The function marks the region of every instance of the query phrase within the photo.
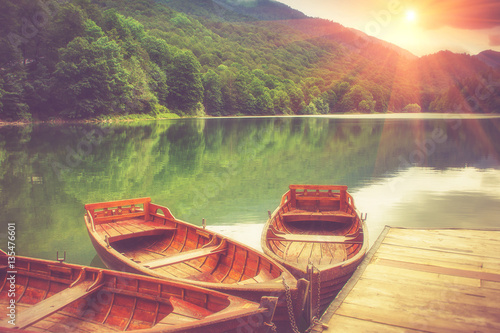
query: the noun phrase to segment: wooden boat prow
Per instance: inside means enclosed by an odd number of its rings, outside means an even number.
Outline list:
[[[368,248],[368,241],[365,223],[360,217],[355,207],[353,198],[347,191],[347,186],[321,185],[290,185],[289,190],[283,195],[279,206],[269,217],[262,234],[261,243],[264,253],[283,265],[298,278],[306,278],[311,282],[312,308],[322,310],[329,304],[347,281],[363,258]]]
[[[308,282],[304,280],[299,281],[283,266],[254,249],[219,234],[177,219],[172,214],[169,209],[152,203],[150,198],[142,198],[84,205],[87,211],[85,216],[86,226],[92,242],[99,256],[109,268],[143,274],[220,291],[254,301],[259,301],[262,296],[278,296],[279,300],[275,318],[277,322],[290,322],[285,292],[289,290],[295,316],[300,316],[306,295]]]
[[[0,320],[0,331],[25,332],[110,332],[123,331],[139,333],[182,332],[217,333],[223,331],[239,332],[250,329],[268,333],[278,298],[263,297],[260,304],[211,290],[150,277],[83,266],[18,256],[15,257],[15,271],[7,270],[7,255],[3,250],[0,254],[1,267],[0,272],[0,304],[4,309],[14,301],[15,309],[15,317],[3,316]],[[261,317],[266,324],[254,320]],[[11,284],[16,285],[13,293]]]

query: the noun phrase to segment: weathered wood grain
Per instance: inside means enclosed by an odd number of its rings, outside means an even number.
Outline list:
[[[500,244],[500,230],[483,230],[431,229],[425,230],[388,228],[362,264],[363,270],[356,276],[356,280],[349,283],[349,288],[339,301],[327,311],[322,319],[330,328],[322,330],[318,324],[313,332],[336,332],[340,330],[368,332],[382,331],[387,332],[500,332],[500,268],[499,264],[500,254],[496,250]]]

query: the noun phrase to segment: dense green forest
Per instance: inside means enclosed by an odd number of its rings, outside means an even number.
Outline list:
[[[329,21],[307,18],[285,6],[269,6],[270,1],[260,1],[252,12],[266,18],[262,21],[245,15],[235,9],[210,0],[183,1],[123,0],[0,0],[0,120],[83,119],[117,115],[174,113],[182,116],[213,115],[251,115],[398,112],[499,112],[500,96],[497,92],[500,72],[476,57],[445,52],[421,58],[408,57],[380,43],[365,40]]]

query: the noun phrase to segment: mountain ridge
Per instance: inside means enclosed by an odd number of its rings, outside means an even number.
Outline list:
[[[491,80],[492,75],[487,73],[500,67],[500,55],[486,51],[476,56],[443,51],[418,57],[409,51],[394,44],[369,35],[357,29],[345,27],[339,23],[324,19],[310,17],[278,1],[270,0],[215,0],[211,3],[222,6],[227,10],[232,11],[246,18],[239,20],[256,24],[254,20],[267,22],[271,21],[282,24],[302,35],[306,39],[315,43],[333,42],[332,52],[345,52],[345,59],[352,58],[357,65],[351,66],[353,72],[367,71],[362,75],[383,85],[390,76],[398,85],[393,87],[393,95],[402,95],[388,101],[378,100],[377,110],[383,110],[387,107],[402,109],[406,100],[412,100],[421,105],[425,111],[446,111],[450,109],[464,110],[473,112],[489,110],[494,103],[492,98],[469,105],[471,100],[477,99],[474,87],[486,77]],[[435,91],[443,94],[442,98],[432,99],[430,91]],[[349,51],[366,59],[361,61],[356,57],[348,56]],[[458,103],[456,94],[465,94]],[[266,8],[272,8],[272,15],[266,12]],[[340,58],[333,57],[334,63]],[[325,67],[331,67],[327,62]],[[340,61],[345,64],[345,60]]]
[[[309,35],[313,38],[322,37],[328,38],[334,41],[345,44],[348,48],[359,51],[370,44],[377,43],[386,48],[394,51],[401,55],[410,59],[417,58],[411,52],[394,44],[369,35],[357,29],[346,27],[336,22],[325,19],[310,17],[299,11],[289,6],[278,1],[270,0],[250,0],[246,1],[230,0],[196,0],[187,2],[182,0],[155,0],[158,2],[163,3],[176,10],[193,15],[199,15],[211,18],[217,16],[231,22],[237,22],[239,21],[250,22],[255,20],[260,21],[279,21],[293,28]],[[200,7],[204,8],[205,12],[199,11]],[[197,10],[192,9],[195,5]],[[233,15],[228,15],[228,13],[233,13]]]
[[[482,61],[490,66],[494,68],[500,68],[500,52],[492,50],[485,50],[476,55],[476,58]]]
[[[337,23],[317,18],[307,18],[291,8],[271,0],[257,0],[240,4],[225,0],[140,0],[73,0],[63,3],[51,0],[54,5],[53,16],[36,34],[23,39],[26,30],[23,24],[26,13],[39,11],[38,3],[30,0],[10,2],[0,26],[5,35],[19,37],[15,39],[0,38],[0,119],[36,118],[89,118],[104,115],[175,112],[180,115],[247,115],[412,112],[500,112],[499,92],[500,70],[493,67],[497,54],[488,51],[477,56],[443,51],[427,56],[417,57],[393,45]],[[271,12],[263,13],[263,8],[274,8]],[[256,19],[266,14],[267,20]]]
[[[238,15],[233,15],[229,21],[250,21],[254,20],[273,21],[291,21],[288,25],[308,34],[315,37],[325,37],[342,44],[351,49],[360,52],[363,48],[373,44],[377,44],[385,48],[396,52],[400,55],[408,59],[412,60],[439,53],[437,52],[421,56],[416,56],[411,52],[395,44],[367,34],[360,30],[354,28],[346,27],[339,23],[331,20],[313,17],[308,16],[302,12],[278,1],[274,0],[195,0],[188,3],[198,3],[202,2],[214,8],[212,14],[224,18],[229,11]],[[500,68],[500,52],[489,50],[485,50],[477,55],[478,59],[490,66],[496,68]],[[190,14],[197,15],[192,11],[186,10],[186,1],[178,0],[155,0],[166,4],[174,9]],[[315,32],[311,33],[311,26],[314,26]]]

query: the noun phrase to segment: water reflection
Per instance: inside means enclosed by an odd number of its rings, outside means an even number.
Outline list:
[[[481,169],[470,167],[460,169],[452,168],[444,170],[438,170],[430,168],[413,167],[390,176],[374,180],[372,184],[358,189],[353,195],[359,208],[368,213],[368,225],[371,237],[370,241],[372,245],[377,235],[381,232],[385,225],[420,228],[500,228],[500,171],[496,169]]]
[[[4,231],[8,222],[16,222],[18,232],[17,245],[19,254],[54,259],[56,251],[68,251],[68,261],[90,265],[95,255],[83,223],[83,204],[124,198],[151,196],[154,202],[169,206],[176,217],[198,224],[205,217],[211,227],[257,246],[261,227],[267,216],[267,211],[275,208],[290,183],[345,184],[349,186],[361,211],[367,212],[373,241],[378,230],[387,224],[414,227],[499,227],[498,214],[500,131],[500,119],[343,119],[321,118],[253,118],[249,119],[187,119],[134,124],[41,126],[0,128],[0,203],[4,207],[0,225]],[[1,242],[6,242],[4,232]]]

